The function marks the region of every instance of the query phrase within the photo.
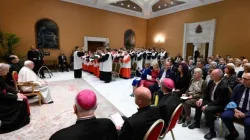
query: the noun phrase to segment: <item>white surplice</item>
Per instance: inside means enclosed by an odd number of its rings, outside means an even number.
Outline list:
[[[50,91],[46,82],[41,79],[29,68],[25,66],[23,67],[22,67],[18,74],[18,82],[31,82],[31,81],[39,85],[37,86],[35,86],[35,90],[39,90],[41,92],[42,96],[43,100],[42,98],[43,103],[48,103],[52,101],[51,94],[50,96]],[[32,89],[32,87],[22,87],[21,91],[26,92],[30,92]]]

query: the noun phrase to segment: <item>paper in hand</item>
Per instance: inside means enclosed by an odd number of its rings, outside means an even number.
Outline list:
[[[152,76],[151,75],[147,75],[147,79],[150,80],[152,79]]]
[[[112,121],[113,121],[116,126],[120,126],[121,127],[123,125],[124,121],[119,113],[118,112],[112,115],[111,116]]]

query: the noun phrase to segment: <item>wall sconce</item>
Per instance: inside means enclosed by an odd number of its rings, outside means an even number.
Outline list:
[[[159,34],[155,36],[154,41],[156,43],[164,43],[165,42],[165,38],[164,35],[160,34]]]

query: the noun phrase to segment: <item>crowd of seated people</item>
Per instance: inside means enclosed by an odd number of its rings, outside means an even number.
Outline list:
[[[103,52],[101,53],[111,54],[107,60],[112,59],[113,63],[115,59],[119,59],[117,63],[121,63],[121,77],[126,78],[130,78],[129,70],[132,63],[137,63],[137,73],[141,76],[133,81],[133,91],[132,96],[135,96],[135,101],[139,108],[140,108],[137,113],[130,117],[125,119],[124,125],[116,129],[120,130],[117,136],[121,139],[127,139],[128,131],[132,138],[137,139],[142,137],[145,132],[156,119],[162,118],[165,122],[166,128],[169,120],[167,118],[172,114],[173,110],[179,103],[183,103],[184,109],[178,123],[182,124],[183,127],[187,127],[190,129],[200,128],[201,118],[202,113],[205,113],[206,125],[209,129],[209,132],[203,137],[206,139],[212,139],[216,137],[216,134],[214,124],[216,117],[221,117],[223,121],[230,133],[226,138],[228,140],[234,139],[238,137],[238,131],[233,127],[233,122],[235,119],[244,120],[245,136],[245,140],[250,139],[249,133],[250,131],[249,114],[250,104],[249,95],[250,79],[249,75],[250,71],[250,64],[247,59],[237,58],[230,58],[226,59],[219,56],[211,56],[204,60],[201,58],[197,57],[195,61],[190,56],[187,62],[179,54],[175,57],[169,57],[165,50],[143,49],[136,50],[122,50],[121,53],[113,51]],[[147,126],[143,132],[136,132],[132,127],[138,128],[140,127],[145,128],[139,123],[147,124],[142,120],[138,121],[136,116],[143,115],[139,112],[143,112],[151,117],[151,113],[147,114],[153,110],[151,106],[152,98],[155,94],[159,96],[159,103],[157,109],[160,113],[154,112],[154,115],[160,114],[159,116],[154,118]],[[38,90],[45,93],[44,96],[44,103],[49,103],[53,102],[48,91],[47,83],[39,80],[39,78],[32,74],[34,79],[30,80],[38,82]],[[19,74],[20,82],[30,81],[29,77],[25,73],[32,71],[34,65],[31,61],[26,61],[25,66],[20,70]],[[9,63],[11,63],[14,67],[18,60],[17,56],[12,56]],[[194,121],[191,120],[191,108],[195,109]],[[84,111],[84,108],[79,107],[74,111],[78,112],[80,110]],[[22,94],[14,93],[18,95],[22,98]],[[2,93],[5,96],[4,90],[5,86]],[[88,64],[93,63],[89,60]],[[139,136],[135,136],[138,134],[142,134]],[[98,58],[93,57],[93,60]],[[23,81],[20,79],[27,79]],[[104,56],[106,54],[100,54]]]
[[[224,119],[225,122],[230,134],[225,137],[228,140],[234,139],[238,137],[238,133],[232,125],[234,118],[243,119],[247,118],[250,106],[250,100],[247,100],[249,96],[244,94],[249,94],[249,89],[235,90],[240,85],[243,87],[248,87],[247,84],[249,80],[247,76],[250,72],[250,64],[246,58],[230,58],[226,59],[219,56],[213,57],[215,56],[208,57],[206,61],[198,57],[195,65],[193,59],[189,57],[188,61],[186,61],[178,54],[175,58],[171,57],[166,58],[164,62],[164,67],[161,68],[159,73],[155,82],[149,85],[144,85],[145,81],[151,81],[150,77],[157,76],[155,75],[152,76],[153,66],[147,66],[148,72],[143,74],[140,80],[136,79],[133,82],[134,90],[138,87],[143,86],[147,88],[151,91],[151,95],[158,94],[160,102],[164,97],[164,93],[161,88],[161,82],[163,78],[169,78],[173,80],[176,88],[172,90],[173,95],[180,97],[185,96],[186,98],[181,99],[184,106],[184,109],[178,123],[184,127],[188,127],[189,129],[200,128],[200,121],[202,113],[205,113],[206,125],[210,130],[204,137],[206,139],[212,139],[216,137],[216,133],[214,129],[214,122],[218,114],[225,114],[224,111],[229,102],[233,100],[237,107],[234,110],[234,115],[230,119],[230,124]],[[245,121],[245,140],[250,139],[247,132],[249,132],[248,121]],[[195,114],[193,124],[190,118],[191,108],[195,108]],[[240,92],[244,95],[239,95],[238,100],[232,98],[235,98],[235,92]],[[247,107],[243,106],[243,100],[245,99],[247,103]],[[237,112],[241,112],[241,114],[237,116]],[[144,62],[148,64],[148,61]]]

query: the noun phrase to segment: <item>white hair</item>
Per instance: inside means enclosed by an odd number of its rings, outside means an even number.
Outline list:
[[[201,68],[196,68],[195,67],[194,72],[197,72],[201,74],[202,76],[203,73]]]
[[[4,63],[0,63],[0,71],[5,69],[10,68],[10,65]]]
[[[216,66],[217,64],[217,62],[213,61],[209,64],[212,65]]]
[[[27,66],[33,63],[32,61],[28,60],[27,59],[24,63],[24,66]]]
[[[225,75],[224,74],[222,70],[220,69],[215,69],[218,70],[218,73],[221,78]]]

